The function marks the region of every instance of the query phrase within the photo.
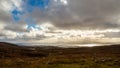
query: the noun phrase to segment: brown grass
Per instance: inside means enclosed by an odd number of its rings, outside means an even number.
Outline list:
[[[0,43],[0,68],[119,68],[120,66],[120,47],[119,45],[107,46],[94,47],[88,48],[90,47],[74,48],[67,48],[49,47],[23,47],[7,43]]]

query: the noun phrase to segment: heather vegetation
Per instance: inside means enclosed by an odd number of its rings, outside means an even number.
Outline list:
[[[119,68],[120,66],[120,46],[118,45],[107,46],[91,47],[73,48],[67,48],[49,47],[27,47],[19,46],[7,43],[0,43],[0,68]]]

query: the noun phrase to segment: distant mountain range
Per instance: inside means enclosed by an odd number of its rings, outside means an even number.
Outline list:
[[[38,53],[33,53],[35,52],[34,47],[29,47],[19,46],[15,44],[8,43],[4,42],[0,42],[0,56],[1,58],[5,58],[8,57],[6,58],[19,57],[35,57],[33,56],[40,57],[45,56],[48,54]]]
[[[5,58],[20,57],[45,57],[49,56],[51,53],[60,54],[66,54],[64,55],[69,54],[77,54],[75,53],[79,54],[83,53],[84,54],[88,53],[86,54],[99,53],[97,54],[102,53],[111,53],[120,55],[120,45],[103,46],[91,47],[87,47],[73,48],[63,48],[51,46],[40,47],[36,46],[17,46],[19,45],[4,42],[0,42],[0,58]]]

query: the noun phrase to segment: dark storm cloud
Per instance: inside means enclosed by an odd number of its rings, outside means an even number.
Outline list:
[[[118,28],[120,26],[117,22],[116,24],[116,21],[111,21],[112,17],[116,15],[119,15],[120,13],[120,7],[119,9],[120,4],[120,0],[69,0],[69,5],[68,7],[70,11],[73,16],[74,16],[75,13],[79,18],[80,20],[77,21],[68,15],[68,17],[67,14],[69,13],[64,14],[64,11],[59,11],[65,15],[60,14],[55,16],[59,17],[57,18],[57,22],[59,23],[55,23],[56,26],[69,28],[69,27],[73,26],[73,28],[78,27],[85,28],[83,27],[91,28],[95,28],[93,29],[98,28]],[[67,16],[66,18],[63,17]],[[74,14],[72,14],[73,11]]]
[[[18,23],[9,22],[7,25],[7,26],[4,27],[4,30],[11,30],[15,32],[28,32],[26,24],[21,22],[18,26]]]
[[[25,19],[26,17],[30,17],[35,19],[35,23],[40,24],[40,23],[44,23],[44,21],[51,21],[53,25],[54,25],[59,28],[70,29],[96,29],[100,28],[98,29],[115,28],[119,28],[120,24],[116,21],[114,20],[110,20],[115,16],[119,15],[120,13],[120,7],[119,9],[120,4],[120,0],[68,0],[68,5],[62,5],[54,4],[56,3],[52,1],[50,1],[54,3],[51,3],[50,2],[49,8],[45,9],[46,10],[42,10],[40,9],[35,7],[33,11],[30,13],[24,14],[22,17],[22,19]],[[4,21],[8,21],[12,20],[10,16],[11,15],[8,15],[1,11],[0,13],[1,15],[0,14],[0,19]],[[8,27],[12,29],[14,28]],[[6,28],[8,28],[7,26]]]
[[[119,9],[120,4],[120,0],[68,0],[68,5],[64,6],[53,5],[50,7],[49,7],[48,11],[42,11],[36,8],[36,10],[32,12],[30,16],[34,16],[32,17],[36,19],[36,23],[42,23],[42,21],[50,21],[54,22],[52,24],[59,28],[72,29],[89,29],[87,28],[92,29],[96,29],[100,28],[98,29],[114,28],[119,28],[120,24],[118,23],[116,22],[118,21],[112,20],[115,15],[117,17],[120,13],[120,7]],[[76,16],[77,18],[77,19],[75,18]]]
[[[8,22],[12,20],[12,19],[9,14],[4,11],[3,12],[0,8],[0,21]]]

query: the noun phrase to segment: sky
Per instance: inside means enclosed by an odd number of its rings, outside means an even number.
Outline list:
[[[43,43],[50,44],[48,43],[63,44],[88,44],[92,43],[105,44],[103,43],[112,44],[119,44],[120,42],[120,7],[119,9],[120,4],[120,0],[0,0],[0,41],[3,42],[22,43]]]

